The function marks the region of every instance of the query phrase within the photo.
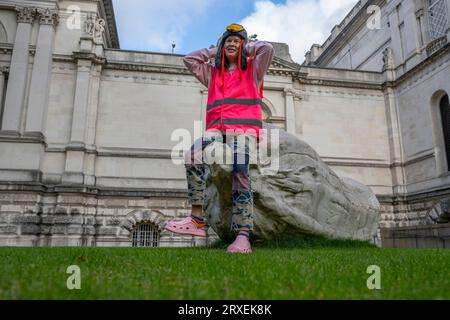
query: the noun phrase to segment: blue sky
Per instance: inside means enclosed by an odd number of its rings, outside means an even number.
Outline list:
[[[341,21],[352,7],[356,4],[358,0],[164,0],[113,0],[114,7],[121,48],[127,50],[163,52],[171,52],[173,41],[176,45],[174,53],[183,54],[215,44],[227,25],[233,22],[241,23],[245,26],[249,34],[257,34],[259,40],[264,40],[287,43],[290,47],[291,54],[295,61],[301,63],[307,50],[315,43],[322,43],[328,36],[333,26]]]

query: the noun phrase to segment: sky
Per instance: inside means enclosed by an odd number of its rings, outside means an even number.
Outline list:
[[[322,44],[330,34],[334,25],[339,24],[346,15],[358,1],[354,0],[163,0],[113,0],[114,10],[121,49],[129,50],[172,53],[172,44],[175,43],[174,54],[186,54],[195,50],[215,45],[229,23],[240,23],[246,28],[248,35],[256,34],[259,40],[288,43],[293,60],[299,63],[303,62],[306,53],[314,43]]]

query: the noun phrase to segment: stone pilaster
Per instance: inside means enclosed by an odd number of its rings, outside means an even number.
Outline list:
[[[200,121],[202,121],[202,128],[204,132],[206,129],[206,113],[207,109],[208,93],[208,89],[202,89],[200,90],[201,96],[201,108]]]
[[[284,90],[285,100],[285,109],[286,127],[286,131],[291,134],[295,135],[296,133],[296,127],[295,129],[296,123],[294,101],[295,92],[291,89],[286,89]]]
[[[395,97],[394,89],[390,87],[386,87],[384,93],[385,97],[386,115],[389,142],[391,170],[393,185],[393,195],[396,197],[406,195],[406,185],[405,174],[403,164],[404,161],[403,152],[400,123],[398,116],[398,109]]]
[[[393,68],[397,68],[398,66],[403,64],[404,62],[405,57],[403,55],[401,39],[399,27],[400,23],[397,16],[397,10],[393,10],[389,17],[390,28],[391,34],[391,46],[392,50],[393,58],[396,64]]]
[[[56,11],[47,9],[38,11],[40,27],[37,41],[36,50],[32,72],[29,99],[25,129],[25,134],[36,136],[43,139],[43,133],[45,128],[45,124],[48,105],[48,100],[50,88],[51,74],[53,58],[52,59],[55,34],[55,28],[58,22],[58,15]]]
[[[94,150],[95,128],[98,100],[96,96],[99,89],[102,64],[106,61],[103,57],[103,45],[100,43],[96,43],[92,37],[80,38],[80,51],[73,54],[77,62],[77,74],[70,142],[66,149],[67,151],[65,169],[62,179],[62,183],[77,184],[95,184],[94,170],[95,160]]]
[[[16,8],[18,24],[14,44],[10,67],[8,86],[5,99],[5,105],[2,122],[2,133],[15,136],[19,136],[21,115],[22,111],[25,94],[28,73],[29,55],[29,48],[32,26],[36,12],[36,8],[24,7]]]

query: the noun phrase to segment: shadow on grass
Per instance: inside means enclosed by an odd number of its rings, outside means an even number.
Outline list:
[[[253,240],[251,245],[255,248],[329,248],[378,248],[373,244],[367,241],[347,240],[331,240],[323,237],[310,235],[301,235],[297,236],[287,236],[269,240]],[[222,249],[227,247],[230,243],[220,240],[208,246],[212,248]]]

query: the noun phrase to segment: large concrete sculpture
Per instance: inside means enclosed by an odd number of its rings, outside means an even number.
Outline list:
[[[260,163],[251,166],[250,171],[251,181],[254,194],[254,221],[255,229],[253,234],[257,238],[270,239],[281,235],[306,234],[320,235],[334,239],[370,240],[375,236],[378,228],[380,206],[378,200],[369,188],[349,178],[340,178],[322,161],[317,153],[306,143],[282,130],[278,130],[279,134],[279,143],[266,146],[272,149],[272,163]],[[232,212],[231,191],[231,166],[208,162],[210,171],[206,192],[205,213],[210,225],[221,239],[233,239],[233,234],[230,229]],[[226,145],[216,142],[205,149],[205,155],[214,153],[210,149],[223,149]],[[265,168],[278,159],[278,170],[269,174]],[[265,125],[270,137],[275,128]],[[273,157],[278,152],[278,157]],[[259,145],[264,148],[264,144]]]

